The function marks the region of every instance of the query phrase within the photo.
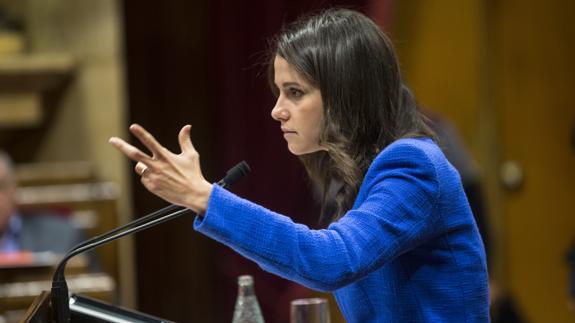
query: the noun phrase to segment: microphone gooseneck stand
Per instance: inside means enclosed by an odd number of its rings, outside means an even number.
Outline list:
[[[54,323],[68,323],[70,319],[69,297],[67,284],[65,278],[64,271],[67,261],[74,256],[115,240],[127,235],[138,232],[186,214],[194,213],[194,211],[184,207],[176,205],[170,205],[143,217],[128,223],[110,231],[81,243],[70,250],[59,263],[54,273],[53,277],[51,293],[51,298],[52,318]],[[246,162],[242,161],[227,172],[225,177],[216,184],[222,187],[227,188],[234,184],[249,173],[250,169]]]

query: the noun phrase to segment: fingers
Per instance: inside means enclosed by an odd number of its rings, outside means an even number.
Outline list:
[[[178,137],[181,150],[183,152],[194,150],[194,147],[192,143],[190,135],[191,131],[191,125],[185,125],[180,131]]]
[[[129,127],[130,132],[140,140],[150,151],[154,156],[158,156],[162,155],[164,148],[161,144],[159,144],[155,138],[141,126],[137,124],[134,124]]]
[[[112,137],[109,141],[113,146],[129,158],[133,160],[138,162],[149,163],[152,159],[151,157],[141,151],[137,148],[129,144],[121,139],[116,137]]]

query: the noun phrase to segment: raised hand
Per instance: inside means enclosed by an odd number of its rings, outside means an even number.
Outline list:
[[[140,125],[132,124],[129,129],[152,154],[151,156],[145,153],[121,139],[116,137],[109,138],[110,143],[129,158],[137,162],[135,169],[136,173],[140,175],[142,184],[152,193],[171,203],[187,207],[199,214],[204,213],[207,207],[208,200],[212,190],[212,185],[204,179],[201,170],[199,156],[192,143],[190,136],[191,126],[187,125],[181,129],[178,136],[181,154],[174,154],[157,142],[155,138]]]

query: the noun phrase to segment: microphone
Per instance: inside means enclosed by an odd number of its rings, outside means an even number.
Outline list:
[[[70,313],[68,289],[64,273],[65,266],[68,260],[76,255],[93,249],[99,246],[120,238],[126,235],[138,232],[175,218],[181,215],[186,214],[194,213],[194,211],[184,207],[176,205],[170,205],[148,215],[128,223],[110,231],[81,243],[70,250],[59,263],[53,276],[51,295],[52,319],[54,323],[68,323],[70,319]],[[246,162],[242,161],[227,172],[225,177],[216,183],[223,188],[227,188],[234,184],[250,172],[251,170]]]
[[[227,172],[225,177],[217,183],[219,185],[224,188],[228,188],[236,183],[250,172],[251,170],[248,164],[244,160],[229,170]]]

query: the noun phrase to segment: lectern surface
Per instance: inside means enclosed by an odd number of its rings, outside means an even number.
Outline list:
[[[174,322],[139,312],[119,307],[87,297],[79,295],[72,295],[70,300],[71,320],[72,322],[95,323],[107,322],[124,323],[140,322],[145,323],[174,323]]]

